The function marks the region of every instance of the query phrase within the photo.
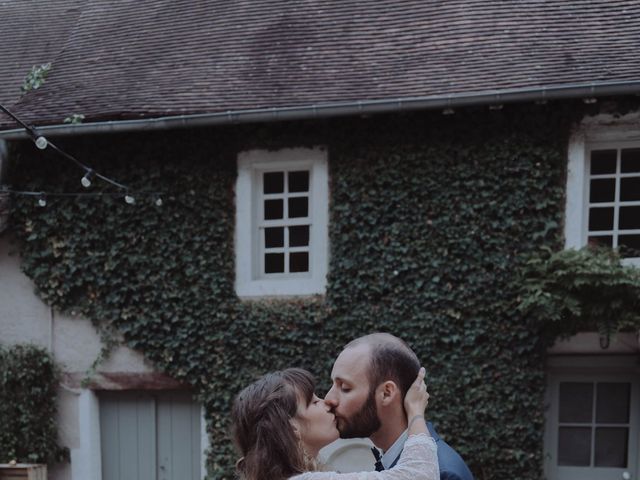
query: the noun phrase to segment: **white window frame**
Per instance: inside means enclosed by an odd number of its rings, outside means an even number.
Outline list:
[[[319,147],[314,148],[291,148],[274,151],[256,150],[241,152],[238,156],[238,175],[236,183],[236,221],[235,240],[236,294],[240,297],[295,296],[324,294],[326,289],[326,277],[328,269],[328,162],[326,150]],[[262,174],[269,171],[292,170],[295,169],[309,169],[309,218],[310,222],[309,241],[309,272],[260,275],[263,255],[258,234],[262,208],[261,196]]]
[[[546,413],[544,443],[544,468],[545,478],[552,480],[595,480],[622,479],[624,472],[628,472],[632,480],[640,474],[640,456],[638,452],[640,441],[640,413],[633,403],[640,398],[640,369],[637,364],[637,355],[593,355],[575,356],[550,356],[547,361]],[[558,466],[556,461],[558,442],[558,408],[559,384],[564,381],[631,381],[630,434],[628,449],[629,471],[625,468],[591,467],[572,467]]]
[[[589,163],[589,152],[595,148],[607,148],[618,149],[633,146],[640,147],[640,117],[636,114],[631,114],[615,120],[609,115],[602,115],[591,118],[583,123],[572,135],[569,142],[565,217],[565,248],[581,248],[587,244],[588,219]],[[623,264],[640,266],[640,257],[623,259]]]

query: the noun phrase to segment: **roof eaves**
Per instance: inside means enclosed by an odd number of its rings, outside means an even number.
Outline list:
[[[418,97],[328,103],[286,107],[277,107],[228,111],[222,112],[168,116],[140,119],[107,121],[82,124],[62,124],[36,127],[40,135],[56,136],[158,130],[231,124],[254,123],[336,117],[354,115],[366,115],[421,110],[428,110],[524,102],[627,95],[640,95],[640,79],[631,81],[595,82],[509,89]],[[30,136],[23,128],[0,131],[0,139],[22,139]]]

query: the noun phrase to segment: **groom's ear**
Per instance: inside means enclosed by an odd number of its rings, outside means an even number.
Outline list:
[[[400,395],[400,391],[398,387],[395,382],[389,380],[382,383],[378,388],[380,395],[381,405],[386,406],[390,404]]]

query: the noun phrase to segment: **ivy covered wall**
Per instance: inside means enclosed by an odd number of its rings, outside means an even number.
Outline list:
[[[235,458],[228,438],[226,421],[232,396],[261,372],[291,366],[303,366],[314,372],[326,390],[333,358],[350,338],[374,331],[389,331],[407,340],[426,365],[432,400],[429,414],[442,436],[461,452],[478,479],[539,479],[542,467],[543,402],[543,343],[539,332],[517,312],[520,272],[526,257],[544,245],[560,249],[566,150],[572,116],[548,105],[465,112],[448,117],[437,113],[183,131],[58,139],[57,143],[89,165],[140,190],[166,191],[161,208],[140,198],[134,207],[116,199],[49,199],[46,209],[37,207],[32,199],[20,199],[12,219],[21,243],[24,271],[34,280],[43,299],[61,310],[70,310],[123,333],[128,345],[141,351],[161,369],[193,385],[206,405],[212,446],[209,465],[212,478],[231,478]],[[234,185],[238,150],[325,145],[330,157],[330,264],[327,295],[316,298],[241,302],[234,296]],[[79,191],[82,173],[50,152],[44,155],[29,144],[18,144],[12,151],[12,186],[49,191]]]

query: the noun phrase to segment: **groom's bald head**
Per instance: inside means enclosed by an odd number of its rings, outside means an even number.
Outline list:
[[[369,360],[368,377],[371,389],[374,389],[383,382],[390,380],[397,384],[404,396],[414,381],[420,368],[420,362],[416,354],[403,340],[389,333],[373,333],[355,339],[347,344],[342,351],[362,346],[366,346],[369,353]]]

